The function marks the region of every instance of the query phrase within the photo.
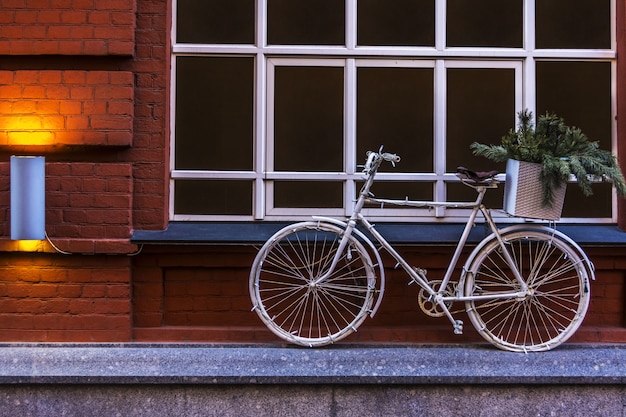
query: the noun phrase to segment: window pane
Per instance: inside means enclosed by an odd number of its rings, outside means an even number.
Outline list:
[[[343,205],[343,183],[339,182],[292,181],[274,181],[274,207],[281,208],[341,208]]]
[[[554,113],[563,118],[566,124],[579,127],[592,141],[597,141],[602,149],[612,150],[611,87],[611,63],[605,62],[538,62],[536,67],[537,79],[537,113],[542,114],[548,112]],[[589,198],[583,197],[577,186],[569,185],[567,191],[563,217],[610,217],[611,209],[610,188],[594,184],[594,195]]]
[[[434,0],[423,1],[407,0],[359,0],[357,6],[358,21],[357,26],[357,41],[359,45],[388,46],[434,46],[435,40],[435,9]]]
[[[487,47],[522,47],[523,23],[523,0],[476,0],[472,1],[462,0],[447,0],[447,46],[456,47],[482,46]]]
[[[254,58],[178,57],[177,61],[176,78],[176,131],[175,164],[177,169],[238,170],[251,170],[253,165],[253,126]]]
[[[610,0],[536,0],[536,48],[542,48],[611,49],[611,30]]]
[[[447,76],[448,89],[446,166],[448,172],[454,172],[458,165],[481,171],[496,169],[504,170],[504,164],[496,165],[485,158],[477,158],[473,156],[469,147],[472,142],[491,143],[500,143],[501,137],[514,127],[516,122],[515,107],[515,74],[513,69],[454,69],[448,69]]]
[[[344,86],[344,76],[342,67],[275,67],[275,95],[274,140],[275,150],[274,168],[278,171],[343,171],[343,149],[344,125],[343,120]]]
[[[177,37],[177,42],[184,43],[218,43],[241,44],[253,44],[255,40],[255,0],[177,0],[177,23],[176,27]]]
[[[343,1],[333,0],[300,1],[288,0],[268,0],[267,8],[268,16],[268,43],[288,45],[300,44],[305,45],[345,45],[345,6]]]
[[[175,185],[174,208],[176,214],[201,215],[251,215],[252,211],[252,182],[248,181],[192,180],[176,180]]]
[[[564,118],[567,124],[579,127],[592,141],[598,141],[603,149],[611,149],[612,122],[611,117],[611,63],[607,62],[537,62],[536,66],[537,88],[537,113],[542,114],[549,111]]]
[[[433,70],[429,68],[370,68],[360,67],[357,73],[357,162],[362,163],[368,150],[378,150],[382,144],[387,151],[399,154],[402,160],[396,169],[406,172],[433,172]],[[384,164],[380,170],[389,170],[388,164]]]
[[[407,198],[414,201],[433,201],[433,183],[427,182],[398,182],[376,181],[371,189],[376,198],[389,199],[394,199],[403,200]],[[384,207],[389,209],[393,208],[398,209],[398,208],[415,209],[415,207],[405,206],[401,206],[385,205]],[[373,204],[367,204],[367,208],[379,208],[380,204]],[[358,182],[357,193],[364,183]]]
[[[562,217],[583,217],[610,218],[612,211],[612,186],[607,183],[593,184],[593,195],[589,197],[584,195],[577,184],[568,184],[566,194]]]

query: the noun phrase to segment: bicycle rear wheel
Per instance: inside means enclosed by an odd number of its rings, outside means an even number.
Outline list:
[[[310,347],[327,345],[348,336],[362,323],[371,310],[374,297],[376,279],[370,256],[363,245],[351,235],[347,246],[340,256],[338,264],[327,278],[317,283],[317,279],[327,273],[336,254],[344,232],[341,228],[331,224],[316,222],[303,222],[286,227],[275,234],[260,250],[253,264],[250,276],[249,288],[254,310],[271,331],[288,342]]]
[[[590,294],[586,267],[577,250],[561,239],[544,231],[536,230],[513,231],[502,236],[507,250],[528,286],[527,296],[516,298],[497,298],[498,293],[519,291],[520,287],[503,255],[503,250],[495,236],[472,260],[466,276],[465,296],[495,296],[490,299],[466,301],[466,310],[473,325],[485,339],[501,349],[521,352],[549,350],[561,344],[574,334],[582,322],[588,307]]]

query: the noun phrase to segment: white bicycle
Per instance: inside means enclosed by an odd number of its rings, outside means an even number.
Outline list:
[[[551,227],[534,224],[520,224],[499,229],[482,202],[487,190],[497,188],[499,182],[492,176],[461,180],[478,192],[474,202],[439,202],[378,199],[371,196],[370,190],[379,167],[384,160],[394,164],[401,159],[393,153],[369,152],[363,171],[366,177],[350,218],[346,221],[322,217],[290,225],[277,232],[259,250],[251,269],[249,288],[253,309],[270,330],[285,341],[309,347],[323,346],[341,340],[356,330],[368,316],[374,316],[381,303],[385,286],[384,270],[379,250],[385,249],[420,288],[418,305],[428,316],[448,317],[456,334],[463,332],[463,322],[454,317],[453,303],[462,302],[469,318],[476,329],[487,341],[504,350],[524,352],[549,350],[561,344],[573,335],[582,322],[588,307],[590,295],[589,280],[595,279],[593,266],[584,252],[571,238]],[[366,202],[419,207],[460,207],[472,209],[445,274],[442,278],[430,279],[424,269],[410,265],[360,212]],[[479,212],[492,233],[476,246],[467,259],[458,280],[453,280],[454,271]],[[379,243],[378,250],[372,241]]]

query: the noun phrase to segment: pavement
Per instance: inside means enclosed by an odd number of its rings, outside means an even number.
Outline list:
[[[525,385],[542,384],[626,384],[626,345],[564,344],[551,351],[529,354],[505,352],[488,345],[359,345],[343,344],[313,349],[280,345],[135,344],[0,344],[0,384],[202,384],[221,385],[244,384],[386,384],[521,384]]]

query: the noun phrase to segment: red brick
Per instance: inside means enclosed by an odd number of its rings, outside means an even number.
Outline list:
[[[37,14],[37,22],[40,23],[48,23],[46,24],[55,23],[60,23],[61,21],[61,14],[59,11],[53,10],[40,10]]]
[[[88,23],[95,25],[103,25],[103,24],[107,25],[112,23],[112,17],[110,12],[106,11],[107,12],[97,11],[90,11],[87,15],[87,19]],[[132,25],[132,18],[130,23]]]
[[[79,101],[69,101],[65,100],[59,102],[60,110],[61,114],[68,115],[77,115],[82,114],[83,110],[83,103]]]
[[[63,85],[52,85],[46,88],[46,97],[52,99],[65,99],[69,98],[70,94],[70,87]]]
[[[27,100],[20,100],[20,101],[13,103],[11,107],[10,114],[33,114],[37,113],[36,108],[37,101]]]
[[[7,84],[13,84],[14,80],[14,72],[12,71],[0,70],[0,85]]]
[[[85,101],[84,104],[84,114],[90,115],[97,114],[102,115],[106,114],[107,110],[107,103],[104,101]]]
[[[90,127],[94,129],[101,130],[129,130],[131,127],[132,120],[130,117],[122,116],[108,116],[104,117],[98,116],[90,116]]]
[[[110,50],[109,45],[110,44],[103,40],[85,40],[83,46],[82,52],[86,55],[106,55]]]
[[[65,11],[60,13],[60,22],[65,23],[71,23],[76,24],[87,23],[87,12],[83,11]]]
[[[113,115],[133,115],[133,104],[130,102],[108,102],[108,114]]]
[[[95,91],[94,98],[97,99],[113,100],[114,99],[124,99],[131,100],[133,97],[133,88],[130,86],[115,85],[113,86],[99,86],[95,87]]]
[[[40,71],[36,70],[21,70],[15,72],[13,82],[17,84],[35,84],[39,82]]]
[[[38,14],[37,10],[18,10],[14,12],[14,19],[15,23],[24,24],[32,24],[37,22]]]
[[[43,9],[48,7],[48,0],[27,0],[26,3],[26,7],[33,9]]]
[[[128,163],[124,163],[122,164],[98,164],[94,166],[94,173],[99,176],[108,177],[125,177],[130,178],[132,174],[132,165]]]
[[[29,297],[36,297],[47,298],[56,296],[58,293],[58,286],[51,284],[39,284],[30,286],[29,291]]]
[[[67,114],[71,112],[67,111],[62,111],[61,102],[54,100],[46,100],[44,101],[36,101],[33,103],[35,107],[35,113],[40,115],[51,114]]]
[[[89,100],[94,99],[94,87],[78,86],[71,86],[69,92],[70,90],[69,98],[76,100]]]
[[[45,98],[45,91],[44,87],[40,86],[33,85],[23,86],[21,97],[23,99],[34,99]]]

